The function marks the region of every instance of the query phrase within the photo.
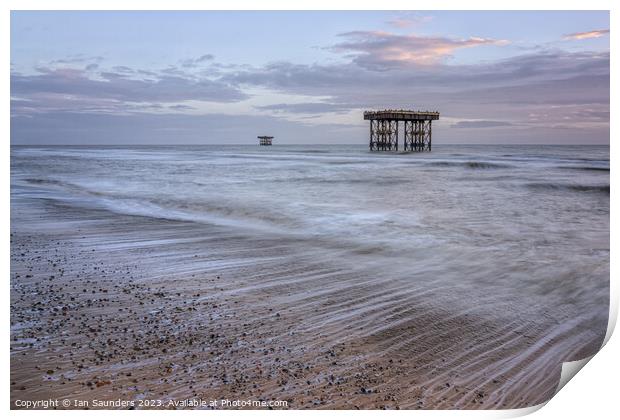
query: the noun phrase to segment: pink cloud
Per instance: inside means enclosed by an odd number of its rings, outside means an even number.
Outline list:
[[[598,38],[603,36],[609,34],[610,30],[608,28],[603,30],[596,30],[584,32],[579,32],[565,35],[563,38],[565,40],[580,40],[585,39]]]
[[[338,44],[332,48],[337,51],[348,52],[355,56],[354,61],[359,64],[366,67],[384,67],[388,65],[405,65],[409,64],[420,65],[429,65],[438,63],[459,49],[488,45],[505,45],[509,41],[477,37],[472,37],[465,39],[454,39],[442,37],[426,37],[414,35],[397,35],[381,31],[355,31],[339,35],[349,39],[349,41]]]

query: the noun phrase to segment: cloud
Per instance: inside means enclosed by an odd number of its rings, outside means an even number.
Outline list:
[[[581,40],[585,39],[598,38],[606,35],[610,33],[610,29],[604,29],[602,30],[596,30],[584,32],[580,32],[568,34],[563,36],[563,40]]]
[[[26,75],[12,72],[10,81],[12,98],[17,98],[21,101],[12,101],[11,112],[20,114],[42,112],[50,112],[56,110],[84,112],[131,112],[140,109],[157,109],[157,104],[174,103],[192,100],[227,103],[241,101],[249,96],[236,87],[222,81],[196,77],[186,74],[161,72],[144,77],[139,71],[125,66],[117,66],[111,71],[102,71],[95,73],[73,68],[39,68],[39,73]]]
[[[116,66],[111,69],[114,71],[123,74],[127,75],[135,73],[135,70],[127,66]]]
[[[356,105],[319,102],[314,102],[312,103],[300,103],[288,104],[284,103],[261,106],[254,107],[259,110],[292,113],[311,114],[347,112]]]
[[[475,37],[464,39],[454,39],[443,37],[426,37],[414,35],[398,35],[381,31],[353,31],[338,35],[348,40],[331,47],[333,51],[346,53],[353,57],[353,61],[364,68],[380,70],[397,66],[410,65],[424,65],[437,64],[457,50],[464,48],[468,48],[486,45],[505,45],[509,41]]]
[[[35,74],[11,73],[11,115],[29,115],[47,112],[102,112],[106,113],[161,112],[162,106],[178,112],[198,110],[182,102],[236,103],[248,99],[255,88],[293,96],[316,97],[316,101],[256,105],[255,109],[285,116],[344,114],[352,110],[377,107],[430,108],[448,112],[463,119],[502,120],[503,116],[494,114],[511,108],[545,105],[549,106],[573,104],[609,106],[609,52],[568,52],[557,50],[532,53],[498,61],[471,65],[449,65],[441,62],[433,66],[398,67],[379,72],[352,62],[326,65],[277,62],[258,67],[236,66],[223,69],[211,75],[205,70],[190,72],[171,66],[162,70],[149,71],[123,66],[106,69],[93,68],[89,71],[77,68],[39,68]]]
[[[449,105],[455,102],[474,104],[478,110],[483,104],[509,103],[522,104],[609,103],[609,53],[573,53],[561,51],[547,51],[518,56],[495,62],[472,65],[450,65],[442,64],[431,67],[397,68],[388,71],[378,72],[361,67],[355,63],[323,65],[313,64],[308,65],[285,62],[276,62],[260,67],[229,72],[223,79],[233,85],[254,86],[295,95],[331,97],[330,101],[321,101],[326,109],[328,103],[344,106],[350,104],[351,108],[376,107],[410,107],[418,105],[431,108]]]
[[[452,128],[493,128],[511,126],[514,124],[507,122],[501,121],[478,120],[474,121],[459,121],[456,123],[451,125]]]
[[[609,75],[584,75],[554,80],[533,81],[512,86],[503,86],[462,90],[451,95],[451,99],[466,103],[475,98],[477,104],[509,104],[514,106],[525,105],[562,105],[571,104],[575,105],[602,104],[609,104]]]
[[[98,63],[105,59],[101,56],[90,56],[83,54],[74,54],[76,55],[71,55],[64,58],[59,59],[50,61],[50,65],[54,66],[55,65],[61,65],[81,63],[92,62]]]
[[[197,108],[192,106],[181,104],[175,104],[177,105],[172,105],[167,108],[171,109],[176,110],[178,111],[191,110],[193,110]]]
[[[214,55],[210,54],[205,54],[201,56],[196,58],[192,58],[184,60],[181,61],[181,66],[185,68],[192,68],[197,67],[202,64],[206,62],[208,62],[214,60]]]

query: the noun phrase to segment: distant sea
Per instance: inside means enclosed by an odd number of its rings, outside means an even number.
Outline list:
[[[578,254],[595,239],[606,240],[609,233],[609,148],[596,146],[435,146],[432,152],[416,153],[368,152],[364,146],[244,146],[113,147],[12,147],[11,166],[11,195],[54,199],[76,206],[101,208],[118,213],[210,223],[271,234],[286,235],[332,243],[353,251],[362,249],[421,263],[415,256],[422,248],[435,248],[438,255],[446,256],[450,246],[459,246],[459,258],[466,258],[469,250],[500,245],[507,247],[505,257],[510,258],[519,247],[542,243]]]

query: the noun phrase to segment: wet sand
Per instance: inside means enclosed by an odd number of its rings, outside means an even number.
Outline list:
[[[494,308],[505,316],[487,317],[478,312],[463,310],[455,303],[468,297],[450,294],[438,287],[417,287],[396,277],[385,287],[380,266],[365,268],[362,276],[337,250],[308,246],[291,239],[262,237],[203,224],[130,216],[66,206],[50,201],[12,201],[11,250],[11,401],[54,399],[144,400],[225,399],[286,400],[289,408],[440,409],[518,408],[538,404],[552,397],[560,374],[560,361],[581,359],[597,351],[605,332],[607,306],[587,307],[559,306],[542,314],[509,313],[500,305]],[[593,277],[608,277],[608,267],[593,268]]]

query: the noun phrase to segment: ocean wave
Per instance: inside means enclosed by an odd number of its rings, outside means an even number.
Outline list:
[[[356,161],[350,160],[335,160],[331,161],[326,161],[325,163],[329,165],[356,165],[361,164],[374,163],[374,161],[370,160],[354,160]]]
[[[40,185],[62,185],[66,183],[64,183],[60,181],[48,179],[32,178],[27,178],[23,181],[33,184]]]
[[[560,166],[557,168],[564,169],[578,170],[585,171],[596,171],[609,172],[611,168],[607,167],[603,167],[583,166]]]
[[[552,183],[528,183],[527,187],[534,190],[551,191],[561,191],[584,192],[594,192],[601,193],[610,194],[610,185],[594,185],[574,184]]]
[[[52,187],[53,190],[66,191],[75,193],[79,193],[86,194],[94,196],[106,196],[103,192],[95,190],[90,189],[75,183],[53,179],[31,178],[25,178],[23,181],[29,184],[45,187],[45,186]]]
[[[306,150],[294,150],[294,152],[301,153],[311,153],[313,154],[315,153],[326,154],[331,152],[328,150],[309,149],[308,149]]]
[[[304,177],[292,177],[286,178],[270,179],[269,182],[275,184],[292,184],[296,183],[334,185],[356,185],[360,184],[370,186],[382,186],[397,185],[411,181],[411,179],[406,177],[372,178],[335,178],[337,177],[328,178],[312,176],[308,176]],[[194,182],[197,185],[208,185],[202,183]]]
[[[448,161],[437,161],[435,162],[428,162],[427,165],[429,166],[444,167],[461,167],[469,169],[501,169],[514,167],[511,165],[479,161],[468,161],[464,162]]]

